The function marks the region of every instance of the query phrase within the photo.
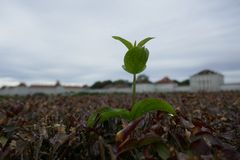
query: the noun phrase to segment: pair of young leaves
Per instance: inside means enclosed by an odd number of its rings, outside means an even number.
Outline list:
[[[98,110],[90,116],[87,122],[88,127],[93,127],[97,122],[101,123],[110,119],[111,118],[122,118],[131,121],[135,120],[140,117],[144,115],[146,113],[155,110],[164,111],[174,115],[176,114],[175,111],[172,106],[168,103],[162,100],[154,98],[149,98],[138,102],[132,106],[131,112],[125,109],[119,108],[104,107]],[[117,36],[113,36],[114,39],[118,40],[124,44],[128,49],[128,50],[124,57],[124,62],[123,69],[132,74],[136,74],[142,72],[146,67],[147,59],[148,61],[149,51],[143,46],[150,40],[154,38],[150,37],[144,39],[137,44],[135,41],[134,45],[128,41],[122,38]]]
[[[134,44],[134,45],[130,42],[122,38],[117,36],[113,36],[114,39],[118,40],[124,44],[128,49],[128,50],[124,57],[124,65],[122,66],[124,70],[132,74],[137,74],[141,72],[146,68],[146,64],[149,56],[149,52],[147,48],[144,47],[145,44],[152,39],[153,39],[153,37],[149,37],[144,39],[137,44],[136,45],[136,40]]]
[[[87,122],[88,127],[93,127],[97,122],[102,123],[112,118],[121,118],[130,121],[136,120],[138,118],[142,117],[144,114],[155,110],[167,112],[173,115],[176,115],[176,113],[172,106],[170,104],[163,100],[154,98],[149,98],[136,102],[138,103],[134,104],[131,110],[131,111],[126,110],[128,109],[118,108],[104,107],[98,110],[90,116]]]

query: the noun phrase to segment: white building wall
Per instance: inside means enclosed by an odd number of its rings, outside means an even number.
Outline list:
[[[84,88],[79,88],[81,87],[77,88],[72,88],[64,87],[64,92],[69,93],[75,92],[79,92],[84,91]]]
[[[138,93],[149,92],[182,92],[203,91],[240,91],[240,83],[238,84],[223,84],[223,76],[215,75],[202,75],[200,76],[194,76],[190,78],[190,86],[177,86],[177,84],[137,84],[136,86],[136,90]],[[132,93],[132,88],[115,88],[99,89],[77,88],[64,88],[63,86],[53,87],[29,87],[19,86],[17,87],[7,87],[3,89],[0,89],[0,95],[24,95],[40,93],[49,94],[53,94],[68,93],[73,92],[78,93],[76,92],[89,93]]]
[[[190,86],[178,86],[174,88],[174,92],[192,92],[192,90]]]
[[[0,94],[3,95],[25,95],[29,93],[29,92],[28,88],[23,86],[18,86],[20,87],[7,87],[3,89],[0,90]]]
[[[224,91],[239,91],[240,89],[240,83],[238,84],[227,84],[221,85],[221,90]]]
[[[136,84],[136,92],[140,93],[147,92],[155,92],[156,90],[156,88],[154,84],[144,83],[139,83],[141,84]]]
[[[169,83],[171,84],[155,84],[155,89],[156,87],[155,91],[158,92],[173,92],[177,86],[177,84],[173,83]]]
[[[0,89],[0,95],[24,95],[40,93],[47,94],[58,94],[70,92],[80,92],[83,90],[80,88],[75,89],[73,88],[65,89],[65,88],[61,86],[53,87],[48,87],[42,88],[44,87],[26,87],[18,86],[16,87],[7,87],[3,89]]]
[[[224,82],[223,76],[221,75],[214,74],[211,74],[207,75],[197,75],[190,78],[190,85],[193,91],[217,91],[221,90],[221,86]]]
[[[132,91],[132,89],[130,88],[109,88],[105,89],[84,89],[80,92],[87,93],[131,93]]]
[[[77,88],[72,88],[56,87],[58,88],[50,87],[43,88],[41,87],[14,87],[10,88],[0,89],[0,95],[24,95],[40,93],[47,94],[53,94],[70,93],[75,92],[75,93],[79,92],[86,93],[132,93],[132,88],[117,88],[97,89],[93,89],[81,88],[75,89]],[[174,84],[157,84],[159,85],[153,84],[137,84],[136,87],[136,91],[137,93],[156,92],[166,92],[183,91],[187,91],[190,90],[186,87],[178,87]]]
[[[30,87],[29,89],[29,93],[32,94],[40,93],[47,94],[56,94],[60,93],[58,88],[48,87],[44,88],[40,87]]]

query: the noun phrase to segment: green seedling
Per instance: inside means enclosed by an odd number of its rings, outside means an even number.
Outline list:
[[[149,56],[149,52],[147,48],[144,47],[145,44],[153,38],[151,37],[146,38],[141,41],[140,41],[137,45],[135,40],[134,46],[131,42],[130,42],[122,38],[117,36],[113,36],[114,39],[118,40],[124,44],[128,49],[124,57],[124,65],[122,66],[124,70],[133,75],[133,84],[132,89],[133,87],[132,96],[132,107],[131,111],[125,110],[127,109],[117,108],[105,107],[98,110],[90,116],[87,123],[89,127],[93,127],[93,126],[96,122],[100,122],[101,123],[110,119],[111,118],[117,117],[132,121],[142,116],[146,113],[154,110],[158,110],[167,112],[173,115],[176,115],[175,111],[171,105],[165,101],[161,100],[162,99],[151,98],[145,99],[140,101],[135,104],[136,86],[136,74],[143,72],[145,70],[147,61]]]
[[[128,50],[124,57],[124,65],[122,66],[125,71],[133,75],[132,94],[132,104],[130,112],[129,110],[122,108],[118,108],[104,107],[98,110],[89,117],[87,123],[88,127],[94,127],[98,123],[102,123],[112,118],[119,118],[127,120],[130,124],[124,128],[116,134],[116,140],[123,141],[126,137],[137,125],[145,114],[151,111],[163,111],[168,113],[172,115],[176,115],[174,108],[167,102],[163,100],[155,98],[147,98],[140,101],[136,102],[136,75],[142,72],[146,69],[146,65],[149,56],[149,52],[147,48],[145,48],[145,44],[153,38],[149,37],[144,39],[137,44],[135,40],[134,44],[122,38],[117,36],[113,36],[113,38],[122,42],[126,46]]]

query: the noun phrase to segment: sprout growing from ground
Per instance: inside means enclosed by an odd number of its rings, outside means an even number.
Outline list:
[[[112,118],[120,118],[125,119],[131,122],[140,118],[148,112],[156,110],[168,112],[170,114],[175,115],[176,113],[174,109],[170,104],[163,100],[155,98],[149,98],[136,102],[136,75],[144,71],[147,65],[146,64],[148,60],[149,54],[149,52],[147,48],[145,48],[145,44],[152,39],[153,39],[153,37],[149,37],[144,39],[137,44],[135,40],[134,44],[133,44],[127,40],[117,36],[113,36],[114,39],[118,40],[124,44],[128,49],[124,57],[124,65],[122,66],[125,71],[131,74],[132,74],[133,78],[132,93],[132,104],[131,109],[129,112],[128,110],[123,108],[119,108],[103,107],[98,110],[89,117],[87,123],[88,127],[92,127],[97,123],[101,123],[108,120]]]
[[[173,116],[177,114],[174,109],[170,104],[163,100],[155,98],[149,98],[141,100],[136,102],[136,75],[142,72],[146,69],[149,53],[148,49],[143,46],[150,40],[154,38],[151,37],[141,40],[137,45],[136,40],[134,44],[122,38],[117,36],[113,36],[114,39],[118,40],[124,44],[128,49],[124,57],[124,65],[122,66],[125,71],[133,75],[132,96],[132,103],[130,111],[126,109],[122,108],[118,108],[104,107],[99,109],[88,118],[87,124],[89,128],[95,127],[98,123],[102,123],[112,118],[119,118],[127,120],[128,124],[122,129],[116,133],[115,138],[117,144],[117,149],[116,158],[123,152],[127,150],[124,146],[131,138],[130,137],[131,134],[142,120],[144,115],[149,112],[154,110],[163,111],[168,113]],[[148,140],[146,136],[143,145],[145,145],[159,141],[159,138],[154,137],[150,137]],[[136,143],[136,147],[142,146],[141,145],[140,139],[139,143]]]

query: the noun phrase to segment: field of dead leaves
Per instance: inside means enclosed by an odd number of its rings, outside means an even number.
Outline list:
[[[114,119],[90,129],[86,125],[86,120],[93,111],[102,106],[109,106],[130,108],[131,100],[131,95],[123,94],[76,95],[66,96],[61,95],[49,96],[39,94],[37,95],[21,97],[0,97],[0,159],[36,160],[41,159],[45,160],[66,159],[147,159],[151,160],[158,159],[177,159],[181,160],[190,159],[202,159],[206,160],[215,159],[223,159],[240,160],[240,92],[218,92],[214,93],[178,93],[156,94],[141,94],[137,95],[138,99],[149,97],[157,97],[166,100],[175,107],[178,116],[172,117],[162,112],[153,112],[146,115],[138,128],[131,132],[128,136],[129,138],[124,143],[118,144],[115,141],[115,134],[121,129],[124,124],[120,119]]]

